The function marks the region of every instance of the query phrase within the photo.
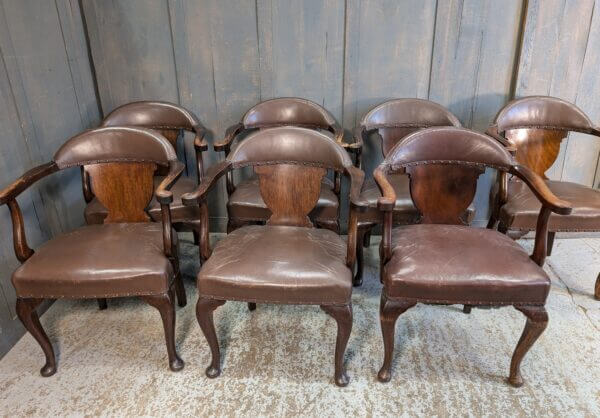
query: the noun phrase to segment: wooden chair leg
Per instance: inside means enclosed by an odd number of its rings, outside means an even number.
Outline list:
[[[348,385],[349,381],[344,365],[344,356],[352,327],[352,308],[351,303],[347,305],[322,305],[320,308],[336,320],[338,327],[335,352],[335,382],[337,386],[343,387]]]
[[[162,318],[169,361],[170,370],[177,372],[183,369],[184,363],[177,353],[175,345],[175,317],[174,300],[175,296],[173,291],[170,289],[168,293],[157,295],[151,295],[141,296],[144,301],[158,310]]]
[[[406,300],[389,300],[382,292],[380,307],[380,317],[384,346],[384,359],[383,364],[378,374],[378,380],[384,383],[391,381],[391,365],[393,357],[395,333],[395,326],[398,316],[415,305],[417,302]]]
[[[501,222],[500,223],[499,221],[497,230],[501,233],[503,234],[507,234],[508,230],[508,227]]]
[[[552,251],[555,237],[555,232],[548,232],[547,241],[547,255],[548,257],[551,256]]]
[[[363,241],[363,245],[365,248],[370,246],[371,242],[371,235],[372,229],[370,229],[365,232]]]
[[[544,306],[515,306],[515,308],[523,313],[528,318],[523,332],[513,354],[510,367],[510,375],[508,379],[509,384],[515,387],[520,387],[524,384],[520,371],[520,364],[526,354],[545,329],[548,322],[548,316]]]
[[[256,310],[257,305],[255,304],[257,303],[250,302],[249,301],[248,306],[249,311],[253,311]]]
[[[364,256],[363,245],[365,233],[364,229],[358,228],[357,234],[356,257],[356,271],[355,275],[353,279],[353,286],[357,287],[362,285],[362,281],[364,269]]]
[[[194,245],[198,246],[200,242],[200,235],[198,231],[196,230],[192,230],[193,236],[193,241]]]
[[[463,313],[468,314],[470,314],[472,309],[472,305],[464,305],[463,308]]]
[[[107,309],[107,299],[105,298],[98,298],[97,300],[99,308],[99,310],[103,310]]]
[[[174,257],[170,259],[175,273],[174,283],[173,284],[177,298],[178,306],[183,307],[187,305],[187,299],[185,289],[182,278],[181,274],[179,261],[178,252],[176,252]]]
[[[54,351],[47,335],[41,325],[38,315],[35,308],[40,305],[43,299],[26,298],[17,298],[16,303],[16,309],[17,315],[25,327],[38,343],[41,347],[46,357],[46,363],[40,370],[40,374],[44,377],[52,376],[56,371],[56,363]]]
[[[595,290],[594,295],[596,300],[600,300],[600,273],[599,273],[595,283]]]
[[[207,298],[200,296],[196,306],[196,314],[198,322],[210,347],[212,358],[211,363],[206,370],[206,376],[210,378],[214,378],[220,375],[220,352],[219,345],[215,330],[213,316],[214,310],[226,302],[223,300],[218,300]]]

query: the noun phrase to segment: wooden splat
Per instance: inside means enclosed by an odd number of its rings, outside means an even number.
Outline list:
[[[157,129],[171,144],[176,150],[176,146],[177,140],[180,134],[180,130],[178,129]]]
[[[399,142],[405,137],[410,134],[420,129],[416,127],[395,127],[393,128],[379,128],[378,131],[382,139],[382,152],[384,157],[386,157],[390,150]]]
[[[315,206],[319,198],[321,189],[321,182],[326,173],[326,169],[317,167],[310,167],[298,165],[283,164],[279,165],[256,166],[255,171],[259,177],[261,195],[265,203],[273,214],[266,223],[272,225],[282,225],[311,227],[312,223],[307,215]]]
[[[422,165],[424,166],[407,167],[406,171],[410,178],[410,191],[413,202],[423,217],[421,223],[436,224],[464,224],[464,214],[475,197],[478,176],[484,171],[478,168],[446,165]]]
[[[545,174],[547,170],[551,167],[559,155],[561,142],[567,135],[567,131],[540,129],[513,129],[505,132],[505,137],[515,146],[517,150],[515,159],[520,163],[528,167],[543,178],[547,178]]]
[[[108,214],[103,223],[134,222],[146,222],[151,220],[145,211],[153,195],[153,176],[158,166],[154,163],[101,163],[92,165],[86,167],[89,174],[92,191],[97,198],[108,211]]]

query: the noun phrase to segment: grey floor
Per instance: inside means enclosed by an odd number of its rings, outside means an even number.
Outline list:
[[[157,312],[136,299],[112,300],[107,311],[98,311],[94,301],[57,301],[41,319],[57,352],[59,368],[56,375],[45,379],[37,373],[43,362],[42,352],[28,333],[0,362],[0,416],[70,416],[93,415],[132,416],[198,415],[239,416],[392,416],[600,416],[600,303],[592,298],[594,282],[600,268],[600,238],[558,239],[546,267],[553,283],[547,306],[550,318],[549,326],[523,362],[522,371],[527,384],[518,390],[505,384],[510,357],[524,325],[524,317],[512,308],[474,310],[469,316],[462,313],[459,306],[417,306],[401,316],[397,325],[393,378],[389,384],[378,383],[375,376],[383,358],[378,313],[380,286],[378,280],[376,242],[367,252],[367,266],[364,284],[353,293],[354,323],[346,358],[350,385],[340,390],[332,382],[336,323],[316,307],[260,305],[251,314],[243,303],[228,303],[216,311],[215,319],[223,353],[223,376],[210,381],[203,375],[210,358],[208,348],[194,317],[195,292],[193,278],[197,270],[196,249],[184,235],[182,250],[189,304],[177,311],[177,346],[187,366],[179,374],[168,371],[161,323]],[[530,251],[532,240],[519,241]]]

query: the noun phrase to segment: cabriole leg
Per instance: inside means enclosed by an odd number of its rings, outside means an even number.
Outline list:
[[[346,305],[322,305],[320,308],[336,320],[338,327],[335,352],[335,382],[337,386],[343,387],[348,385],[349,381],[344,365],[344,356],[347,344],[352,328],[352,308],[351,304]]]
[[[365,230],[358,227],[357,234],[356,257],[356,273],[353,279],[353,286],[357,287],[362,285],[362,280],[364,269],[364,256],[363,245],[365,234]]]
[[[40,305],[43,299],[25,298],[17,298],[16,305],[16,309],[17,315],[25,327],[40,345],[46,357],[46,363],[40,370],[40,374],[44,377],[52,376],[56,371],[56,364],[54,352],[51,344],[45,332],[40,323],[38,315],[35,308]]]
[[[174,292],[171,290],[166,294],[141,296],[144,301],[158,310],[162,318],[169,361],[169,366],[172,371],[178,371],[184,368],[184,363],[178,355],[175,346],[175,325]]]
[[[523,359],[526,354],[546,328],[548,321],[548,316],[544,306],[515,306],[515,308],[523,313],[528,318],[523,332],[513,354],[510,367],[510,374],[508,381],[513,387],[520,387],[524,384],[520,371],[520,365]]]
[[[214,378],[220,375],[220,352],[219,345],[214,325],[213,314],[214,310],[225,303],[225,301],[206,298],[200,296],[196,306],[196,314],[198,322],[210,347],[212,358],[211,363],[206,370],[206,376],[210,378]]]
[[[407,300],[393,300],[387,299],[386,295],[382,292],[380,307],[380,317],[382,333],[384,345],[384,359],[383,364],[378,374],[378,380],[381,382],[389,382],[391,378],[391,365],[393,357],[395,332],[395,326],[398,316],[416,304],[416,302]]]

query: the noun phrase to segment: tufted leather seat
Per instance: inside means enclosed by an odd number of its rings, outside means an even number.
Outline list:
[[[268,209],[261,196],[257,177],[237,184],[235,191],[231,195],[227,204],[229,216],[242,220],[260,221],[267,219],[271,216],[271,211]],[[329,179],[324,178],[322,183],[320,196],[315,207],[309,215],[313,219],[320,221],[330,221],[335,222],[338,218],[339,201],[333,190],[333,184]]]
[[[549,231],[600,231],[600,191],[576,183],[556,181],[546,181],[547,185],[554,194],[561,199],[570,202],[573,206],[573,210],[569,216],[563,216],[552,214],[549,221]],[[514,180],[509,182],[507,202],[500,208],[500,222],[512,230],[521,230],[528,231],[536,222],[541,206],[537,198],[523,182]]]
[[[324,229],[284,226],[261,226],[255,225],[240,228],[232,232],[218,242],[211,256],[199,272],[197,279],[199,293],[204,296],[217,299],[294,304],[345,304],[350,302],[352,283],[352,275],[346,264],[346,243],[334,232]]]
[[[30,258],[15,271],[12,277],[13,284],[19,297],[50,298],[90,298],[158,294],[167,292],[174,277],[173,267],[163,250],[162,224],[154,223],[118,223],[110,224],[85,226],[58,236],[42,245]]]
[[[181,176],[171,189],[173,196],[173,202],[170,204],[171,216],[179,222],[187,220],[197,220],[201,217],[199,208],[195,206],[184,206],[181,200],[181,196],[186,193],[192,192],[197,186],[196,182],[191,178]],[[85,208],[84,213],[85,219],[87,224],[101,224],[107,215],[107,210],[95,196]],[[161,209],[160,204],[153,195],[153,197],[148,206],[147,211],[152,220],[157,222],[161,220]],[[157,176],[153,178],[155,190],[163,180],[164,176]]]
[[[544,270],[530,259],[528,254],[515,242],[505,235],[493,230],[454,225],[443,225],[423,224],[398,227],[394,229],[392,237],[393,248],[391,260],[386,264],[383,274],[385,290],[388,297],[414,298],[435,303],[458,303],[463,304],[500,303],[504,304],[535,303],[544,304],[550,288],[550,281]]]

